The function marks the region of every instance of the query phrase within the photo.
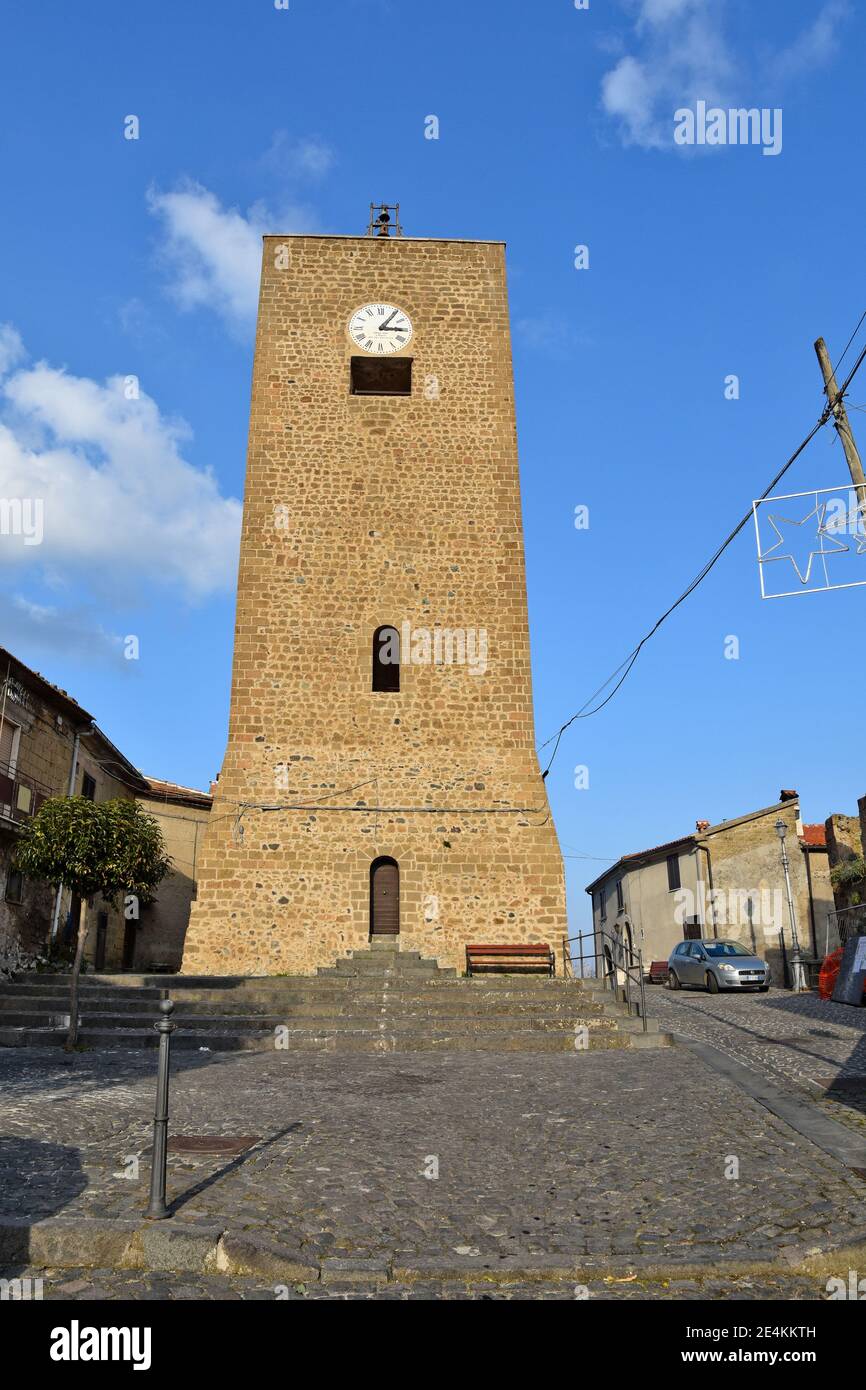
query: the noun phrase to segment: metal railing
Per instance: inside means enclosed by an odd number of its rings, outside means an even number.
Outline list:
[[[859,935],[866,935],[866,903],[828,911],[828,926],[831,930],[835,926],[840,943],[843,947],[848,940]]]
[[[641,1018],[643,1031],[647,1033],[647,1026],[645,978],[641,951],[630,947],[621,939],[602,928],[562,938],[563,966],[563,978],[575,978],[574,965],[578,963],[580,972],[578,978],[600,978],[604,986],[610,989],[616,999],[626,1004],[629,1015]],[[586,965],[591,962],[594,968],[591,976],[586,975]],[[572,948],[573,942],[578,942],[577,963]],[[591,950],[584,949],[584,941],[587,937],[591,943]],[[603,968],[600,975],[597,967],[600,960]],[[602,945],[602,950],[596,949],[599,941]],[[634,992],[635,985],[638,989],[636,998]],[[619,981],[621,975],[623,980],[622,986]]]
[[[30,818],[39,808],[45,800],[58,794],[41,782],[29,775],[20,771],[17,766],[0,760],[0,815],[3,819],[19,823]]]

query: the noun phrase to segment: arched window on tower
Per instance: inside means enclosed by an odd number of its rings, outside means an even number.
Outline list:
[[[377,629],[373,637],[372,668],[372,691],[377,692],[400,692],[400,635],[395,627],[387,625]]]

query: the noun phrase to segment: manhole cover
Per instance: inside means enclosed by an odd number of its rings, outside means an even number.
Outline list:
[[[239,1155],[259,1141],[257,1136],[239,1136],[233,1137],[205,1135],[201,1136],[169,1136],[168,1146],[169,1152],[183,1154]]]

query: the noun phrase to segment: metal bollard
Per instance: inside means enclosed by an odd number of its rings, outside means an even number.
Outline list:
[[[145,1216],[150,1219],[164,1219],[170,1215],[166,1202],[166,1176],[168,1109],[170,1065],[170,1037],[176,1026],[169,1018],[175,1006],[167,996],[160,1001],[159,1009],[162,1016],[154,1026],[159,1033],[157,1090],[155,1110],[150,1195],[150,1200]]]

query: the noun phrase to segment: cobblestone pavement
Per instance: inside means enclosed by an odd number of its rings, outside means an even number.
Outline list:
[[[633,1259],[711,1264],[717,1258],[784,1261],[822,1242],[849,1243],[866,1236],[865,1184],[682,1047],[652,1051],[532,1055],[176,1054],[172,1086],[172,1135],[259,1135],[261,1143],[237,1158],[177,1154],[169,1161],[169,1194],[177,1222],[193,1220],[299,1247],[314,1262],[327,1257],[457,1256],[489,1258],[540,1256],[625,1264]],[[0,1051],[0,1211],[9,1216],[139,1217],[146,1206],[155,1059],[139,1053],[58,1055],[45,1049]],[[733,1156],[739,1163],[738,1181],[724,1178]]]
[[[828,1113],[861,1133],[866,1133],[866,1009],[821,1000],[816,994],[795,995],[776,989],[766,995],[727,993],[711,995],[702,991],[671,991],[665,987],[647,987],[647,1011],[667,1030],[710,1044],[772,1080],[801,1088],[818,1097]]]
[[[630,1300],[819,1301],[828,1298],[824,1279],[784,1278],[645,1281],[633,1278],[601,1280],[578,1286],[572,1282],[538,1283],[518,1282],[502,1286],[483,1283],[453,1282],[342,1288],[315,1284],[274,1287],[260,1280],[184,1274],[151,1274],[112,1270],[0,1270],[0,1277],[42,1279],[41,1297],[46,1301],[92,1301],[115,1300],[160,1301],[219,1300],[274,1301],[461,1300],[521,1301]]]

